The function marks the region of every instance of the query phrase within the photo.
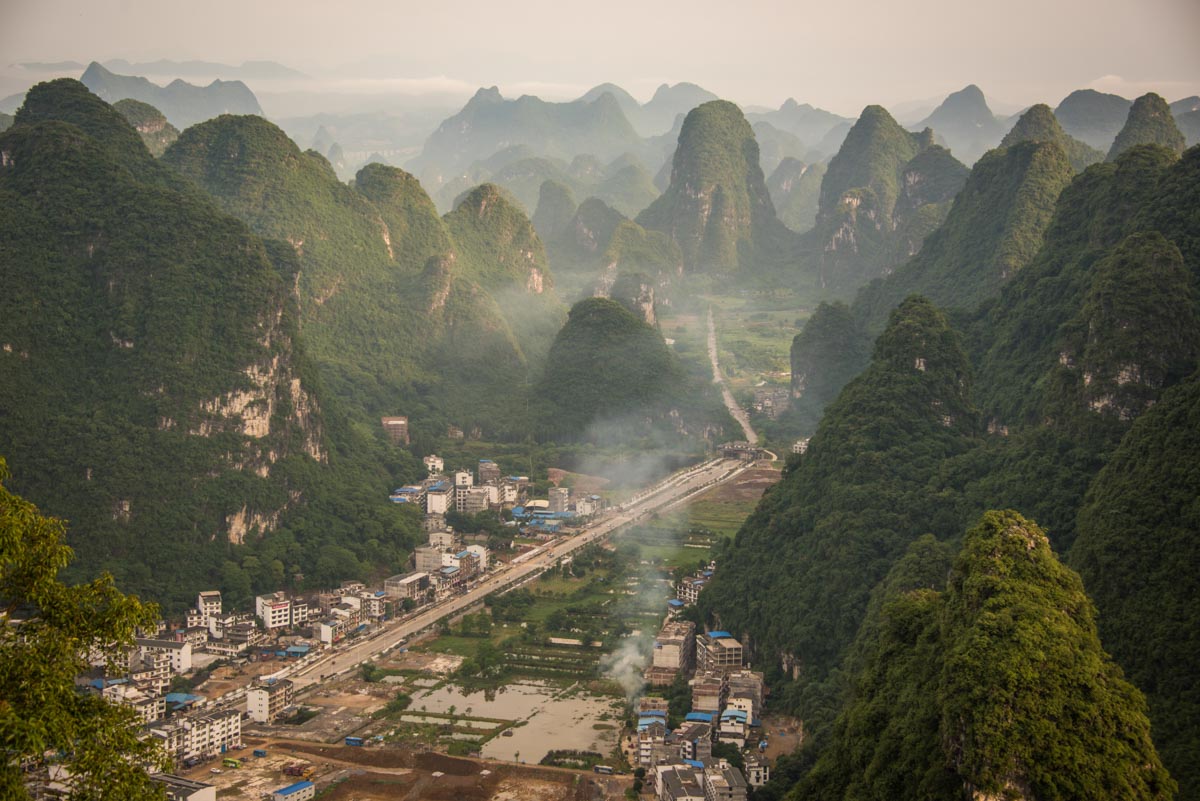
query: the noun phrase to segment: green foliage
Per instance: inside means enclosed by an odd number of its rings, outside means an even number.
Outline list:
[[[1195,723],[1200,712],[1200,695],[1192,672],[1200,657],[1194,636],[1200,614],[1200,538],[1200,512],[1196,500],[1200,493],[1200,384],[1195,378],[1166,393],[1133,426],[1091,486],[1079,514],[1078,534],[1069,556],[1098,609],[1101,638],[1132,682],[1146,693],[1155,739],[1164,762],[1180,785],[1180,799],[1200,799],[1200,770],[1194,758],[1200,743]]]
[[[630,426],[635,434],[641,432],[640,419],[662,417],[679,397],[681,370],[657,331],[635,316],[619,303],[605,298],[593,298],[579,302],[571,310],[567,322],[554,341],[537,394],[545,404],[540,429],[551,438],[598,436],[594,427],[609,429]]]
[[[834,400],[843,387],[868,364],[870,355],[868,338],[856,323],[850,310],[843,302],[820,303],[792,344],[790,356],[793,401],[787,415],[798,422],[801,430],[811,432],[827,404]]]
[[[155,157],[161,156],[167,147],[179,137],[179,131],[167,121],[165,116],[157,109],[150,105],[133,99],[124,99],[113,104],[113,109],[119,112],[136,130],[149,151]]]
[[[1143,698],[1101,648],[1094,621],[1095,614],[1078,576],[1057,561],[1042,530],[1013,512],[988,512],[967,534],[943,593],[928,589],[906,589],[903,582],[887,589],[877,630],[864,638],[868,655],[828,748],[795,794],[796,798],[958,799],[965,790],[1005,797],[1012,792],[1028,798],[1173,798],[1175,789],[1151,743]]]
[[[827,167],[825,163],[808,164],[788,156],[781,161],[765,182],[781,223],[796,233],[805,233],[814,227],[817,213],[821,186]]]
[[[1185,138],[1179,130],[1169,107],[1162,97],[1154,93],[1149,93],[1136,99],[1131,107],[1125,124],[1117,135],[1108,153],[1107,161],[1113,161],[1128,149],[1140,145],[1157,145],[1180,155],[1186,146]]]
[[[1009,148],[1023,141],[1052,142],[1059,145],[1066,154],[1073,170],[1077,173],[1081,172],[1090,165],[1104,160],[1104,153],[1067,134],[1049,107],[1044,104],[1036,104],[1026,111],[1000,143],[1000,148]]]
[[[1107,151],[1127,118],[1131,103],[1128,99],[1112,94],[1101,93],[1095,90],[1088,89],[1072,91],[1055,109],[1054,113],[1066,132],[1102,152]]]
[[[680,246],[685,270],[696,272],[747,270],[776,262],[790,237],[785,227],[778,221],[765,182],[753,131],[738,106],[726,101],[711,101],[693,109],[684,120],[672,166],[671,183],[667,191],[636,218],[639,226],[666,233]]]
[[[933,146],[931,131],[916,135],[903,129],[881,106],[868,106],[850,131],[837,155],[831,160],[822,184],[816,226],[805,236],[802,251],[811,254],[809,264],[824,286],[844,291],[855,288],[873,278],[885,275],[919,249],[924,238],[936,228],[949,211],[952,199],[967,177],[967,170],[943,148]]]
[[[152,742],[138,739],[134,711],[77,690],[74,677],[88,670],[90,658],[98,657],[114,663],[131,647],[138,627],[150,625],[157,617],[157,608],[118,592],[107,574],[84,585],[67,586],[57,576],[73,556],[65,542],[65,525],[59,520],[43,516],[34,506],[3,487],[9,477],[5,461],[0,458],[0,602],[5,610],[5,625],[0,628],[0,741],[7,756],[0,768],[0,796],[11,799],[32,798],[25,786],[27,768],[38,774],[51,766],[69,769],[73,779],[71,799],[162,799],[162,790],[150,782],[142,762],[166,767],[164,756]]]

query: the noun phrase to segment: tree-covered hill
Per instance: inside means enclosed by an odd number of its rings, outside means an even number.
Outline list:
[[[680,247],[686,272],[732,272],[777,263],[787,248],[791,235],[777,218],[763,176],[753,131],[738,107],[726,101],[711,101],[692,110],[683,123],[672,167],[670,186],[665,193],[636,218],[639,226],[667,234]]]
[[[1149,93],[1136,99],[1129,110],[1129,114],[1124,125],[1114,140],[1107,157],[1107,161],[1113,161],[1121,154],[1132,147],[1149,144],[1158,145],[1178,154],[1184,150],[1186,143],[1185,138],[1176,125],[1174,117],[1165,100],[1155,93]]]
[[[794,158],[789,157],[781,160],[776,168],[767,179],[767,187],[780,220],[795,233],[805,233],[815,225],[821,184],[827,168],[823,162],[808,164]]]
[[[150,153],[156,157],[161,156],[165,149],[178,138],[179,132],[159,110],[148,104],[132,99],[125,99],[113,104],[113,108],[122,114],[137,131]]]
[[[1095,621],[1096,614],[1079,576],[1059,562],[1042,530],[1015,512],[991,511],[967,532],[944,589],[909,589],[902,580],[886,596],[875,628],[864,636],[865,665],[853,680],[851,697],[819,762],[792,797],[796,799],[955,799],[984,796],[1017,799],[1171,799],[1175,789],[1154,748],[1144,699],[1102,648]]]
[[[868,106],[850,131],[839,151],[830,162],[822,182],[816,225],[804,238],[804,251],[815,254],[814,270],[823,286],[848,292],[874,278],[885,275],[919,250],[923,238],[938,227],[948,211],[955,192],[965,179],[968,171],[941,147],[933,151],[932,132],[913,134],[903,129],[881,106]]]
[[[904,698],[944,697],[934,673],[913,674],[929,655],[946,652],[931,630],[905,624],[905,639],[885,644],[887,659],[864,678],[883,693],[862,700],[873,711],[843,706],[848,678],[862,667],[851,641],[870,618],[870,599],[911,542],[926,531],[949,543],[986,509],[1011,508],[1040,520],[1051,545],[1081,567],[1086,589],[1096,580],[1105,645],[1148,693],[1154,738],[1169,766],[1180,764],[1180,798],[1200,795],[1188,758],[1199,735],[1190,694],[1172,680],[1191,676],[1200,657],[1187,616],[1194,594],[1188,579],[1157,578],[1161,560],[1184,572],[1197,568],[1186,545],[1148,545],[1143,553],[1120,537],[1147,538],[1122,522],[1139,512],[1127,499],[1137,494],[1170,518],[1183,497],[1192,459],[1185,440],[1167,439],[1167,419],[1189,432],[1184,387],[1200,362],[1200,305],[1195,288],[1200,271],[1200,148],[1178,156],[1157,145],[1141,145],[1075,176],[1060,194],[1035,254],[992,297],[950,316],[971,360],[961,362],[974,381],[940,382],[955,399],[933,408],[948,415],[948,429],[922,416],[931,406],[914,393],[922,376],[902,380],[895,372],[913,355],[894,346],[897,320],[915,301],[902,302],[876,345],[875,361],[829,405],[806,454],[795,459],[719,560],[722,569],[700,600],[711,621],[745,638],[759,666],[775,677],[780,705],[803,715],[815,753],[836,754],[823,736],[834,713],[883,715],[850,731],[896,731],[839,766],[843,778],[869,771],[918,783],[940,759],[942,712],[926,705],[906,717]],[[1060,148],[1052,143],[1024,142],[994,152],[975,167],[981,183],[990,162],[1050,153],[1061,183],[1073,172]],[[948,265],[995,251],[954,236],[949,222],[940,235]],[[846,310],[828,307],[813,318],[834,336],[847,325]],[[1099,774],[1084,760],[1075,764],[1092,778],[1056,791],[1080,798]],[[821,337],[806,337],[805,354],[821,355]],[[1012,193],[997,192],[995,203],[1017,208]],[[966,191],[959,196],[964,216],[975,202]],[[794,779],[810,762],[801,760],[785,773]],[[956,431],[957,422],[978,419],[977,428]],[[1145,588],[1124,601],[1122,588]],[[1187,531],[1187,511],[1173,517]],[[1109,736],[1102,747],[1129,742]],[[1164,544],[1181,542],[1164,529]],[[928,333],[907,341],[934,342]]]
[[[1200,508],[1200,382],[1194,378],[1167,393],[1135,424],[1091,486],[1079,515],[1077,539],[1070,555],[1100,613],[1099,623],[1102,640],[1134,684],[1146,693],[1156,743],[1167,767],[1180,783],[1182,799],[1200,798],[1200,768],[1195,759],[1200,740],[1195,721],[1200,717],[1200,694],[1193,673],[1200,650],[1195,634],[1200,613]]]
[[[1001,147],[1010,147],[1022,141],[1052,142],[1059,145],[1067,155],[1073,169],[1077,172],[1082,172],[1086,167],[1104,160],[1104,153],[1067,134],[1049,107],[1044,104],[1036,104],[1024,112],[1000,143]]]
[[[171,603],[183,581],[217,569],[230,545],[276,523],[285,510],[306,499],[313,485],[306,476],[328,457],[320,382],[299,341],[299,317],[292,286],[299,268],[289,252],[264,241],[197,192],[172,189],[133,129],[119,113],[72,80],[34,86],[12,129],[0,136],[0,191],[8,215],[0,234],[0,449],[15,471],[13,485],[51,512],[71,520],[80,576],[110,569],[126,586]]]

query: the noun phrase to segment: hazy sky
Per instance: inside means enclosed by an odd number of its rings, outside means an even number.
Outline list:
[[[645,101],[661,82],[693,81],[739,103],[776,106],[788,97],[854,115],[867,103],[892,104],[940,96],[973,82],[1000,105],[1022,105],[1041,100],[1054,104],[1073,88],[1090,86],[1131,96],[1153,88],[1171,100],[1200,92],[1200,0],[1008,0],[1004,2],[867,0],[845,2],[690,0],[604,0],[584,4],[567,0],[344,0],[0,0],[0,52],[4,61],[200,59],[236,63],[251,59],[273,59],[345,88],[418,92],[433,90],[467,94],[479,85],[498,84],[507,96],[528,92],[559,100],[577,95],[597,82],[614,81]]]

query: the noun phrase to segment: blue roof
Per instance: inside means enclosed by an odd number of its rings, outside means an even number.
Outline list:
[[[706,578],[710,577],[713,575],[713,571],[709,570],[704,570],[706,571],[702,571],[701,575]]]
[[[465,550],[462,551],[456,554],[456,558],[461,558],[465,556],[469,556],[471,551]]]
[[[456,566],[446,566],[440,569],[443,574],[452,574],[459,571],[460,568]]]
[[[442,480],[437,482],[430,486],[430,491],[438,491],[446,487],[448,483],[444,480]]]
[[[638,714],[640,718],[656,717],[667,718],[667,712],[662,710],[647,710]]]
[[[721,720],[732,719],[736,719],[746,723],[747,717],[747,712],[737,709],[726,709],[721,715]]]
[[[665,720],[657,717],[640,717],[638,721],[637,730],[641,731],[656,723],[661,724],[665,726]]]
[[[703,769],[705,764],[702,761],[685,759],[683,762],[691,767]]]
[[[685,605],[681,600],[675,599],[671,599],[667,602],[669,606],[676,607],[682,607]]]
[[[311,781],[301,781],[275,791],[275,794],[285,796],[291,795],[314,786]]]
[[[708,633],[709,639],[716,639],[731,638],[732,636],[729,632],[725,631],[712,631]]]
[[[308,653],[310,649],[310,645],[290,645],[286,650],[286,652],[291,653],[303,654]]]
[[[685,721],[690,722],[702,722],[711,723],[712,719],[712,713],[696,712],[689,712],[685,717]]]

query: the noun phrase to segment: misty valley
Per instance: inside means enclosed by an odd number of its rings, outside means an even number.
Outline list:
[[[658,799],[684,801],[1200,799],[1200,550],[1200,97],[1143,91],[1131,98],[1086,87],[1011,110],[973,84],[931,102],[869,104],[850,117],[790,98],[776,108],[737,103],[693,82],[662,83],[645,102],[613,82],[566,100],[480,88],[464,101],[387,104],[313,86],[311,76],[275,61],[22,62],[8,69],[23,90],[0,101],[0,726],[0,797],[18,799]]]

